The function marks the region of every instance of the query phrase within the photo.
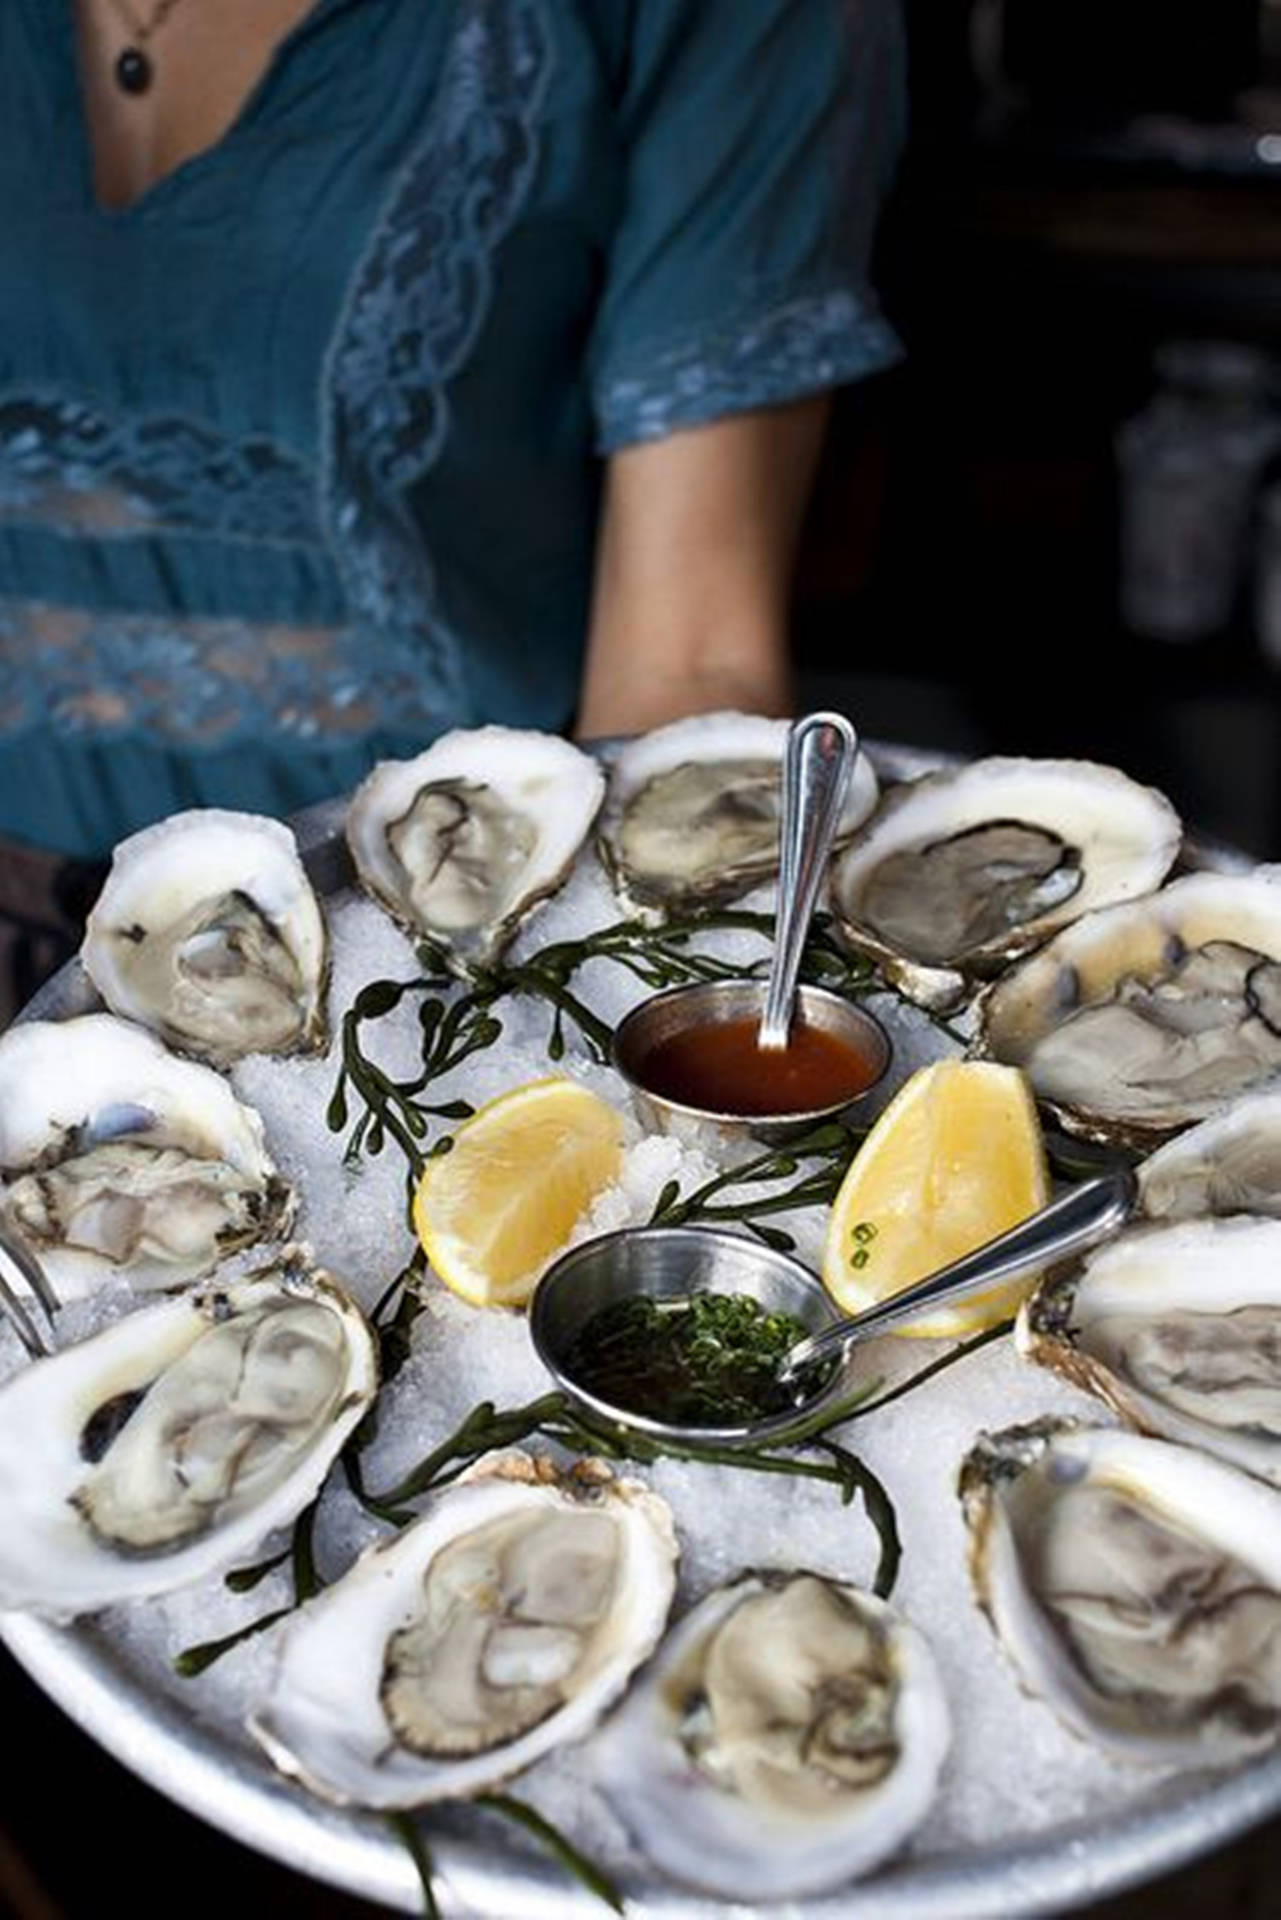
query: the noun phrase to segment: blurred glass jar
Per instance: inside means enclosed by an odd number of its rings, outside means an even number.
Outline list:
[[[1146,408],[1122,426],[1116,441],[1120,483],[1120,592],[1122,620],[1133,632],[1172,642],[1193,642],[1222,631],[1230,624],[1245,564],[1253,500],[1265,464],[1281,442],[1281,422],[1271,403],[1272,365],[1265,354],[1247,346],[1220,342],[1177,342],[1162,348],[1155,361],[1160,386]]]

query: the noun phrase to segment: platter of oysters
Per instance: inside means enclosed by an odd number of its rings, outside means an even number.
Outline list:
[[[1169,800],[1112,767],[1000,757],[956,766],[900,748],[863,749],[845,799],[805,977],[867,1006],[891,1037],[890,1073],[836,1122],[781,1142],[723,1129],[656,1131],[612,1062],[611,1032],[641,1000],[673,984],[764,974],[772,937],[786,723],[727,713],[683,722],[597,753],[500,726],[455,733],[289,826],[220,810],[176,815],[119,847],[80,953],[0,1042],[0,1635],[46,1692],[144,1778],[255,1847],[388,1907],[421,1911],[425,1876],[444,1915],[592,1914],[606,1898],[652,1920],[709,1920],[723,1911],[896,1918],[1057,1911],[1168,1869],[1281,1808],[1281,872],[1190,843]],[[832,1202],[877,1117],[921,1068],[956,1059],[998,1064],[1031,1090],[1058,1187],[1120,1162],[1138,1170],[1134,1219],[1105,1245],[1029,1280],[1018,1314],[954,1339],[885,1337],[858,1348],[825,1414],[757,1446],[667,1445],[576,1411],[539,1366],[523,1311],[542,1266],[487,1305],[458,1283],[422,1220],[424,1183],[513,1091],[568,1080],[617,1116],[608,1171],[566,1217],[563,1245],[672,1222],[755,1238],[820,1271]],[[859,1221],[851,1260],[874,1271],[881,1222]]]

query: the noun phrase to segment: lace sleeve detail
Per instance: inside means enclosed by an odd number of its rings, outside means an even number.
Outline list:
[[[350,604],[364,621],[419,634],[426,671],[451,695],[460,685],[456,647],[435,616],[435,579],[425,544],[405,494],[437,461],[449,430],[448,382],[466,362],[489,308],[493,253],[518,216],[531,184],[537,157],[536,124],[550,69],[551,48],[539,0],[471,0],[448,51],[424,139],[398,181],[352,282],[329,361],[323,503]]]
[[[769,310],[657,348],[638,358],[633,369],[616,370],[597,390],[598,446],[604,453],[743,410],[796,399],[866,375],[896,362],[901,352],[897,339],[872,301],[844,288],[788,300]]]

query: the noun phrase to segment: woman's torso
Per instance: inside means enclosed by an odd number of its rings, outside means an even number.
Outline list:
[[[225,135],[120,211],[97,205],[69,6],[9,0],[0,23],[0,106],[9,146],[0,192],[0,832],[89,855],[148,818],[186,804],[232,803],[282,812],[350,784],[377,753],[409,751],[445,726],[484,716],[555,727],[569,716],[582,637],[597,494],[582,357],[621,183],[607,131],[615,49],[572,6],[536,0],[319,0],[281,47]]]

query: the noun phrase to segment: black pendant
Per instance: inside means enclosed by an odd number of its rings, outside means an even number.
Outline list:
[[[129,46],[124,49],[117,58],[114,71],[118,85],[124,92],[135,95],[145,93],[152,83],[153,71],[151,61],[141,48]]]

